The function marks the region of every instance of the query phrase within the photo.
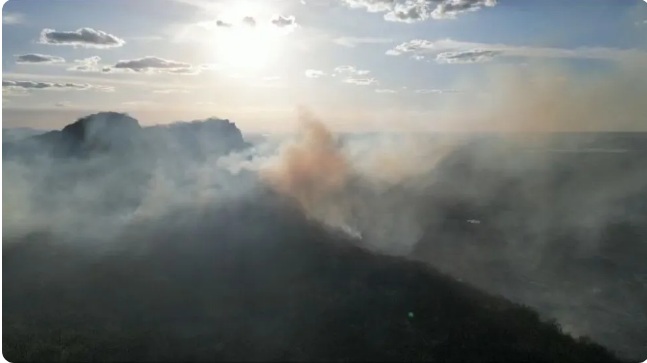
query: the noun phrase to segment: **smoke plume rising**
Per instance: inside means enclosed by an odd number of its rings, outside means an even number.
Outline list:
[[[332,219],[338,211],[329,209],[335,205],[329,202],[345,189],[350,173],[348,162],[342,154],[331,132],[319,121],[306,112],[302,111],[299,117],[299,128],[297,139],[282,148],[277,158],[260,170],[260,175],[264,179],[279,192],[294,198],[309,215],[317,217],[322,212]]]

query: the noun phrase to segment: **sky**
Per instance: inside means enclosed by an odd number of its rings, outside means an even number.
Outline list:
[[[556,127],[571,122],[566,129],[647,130],[647,121],[640,95],[645,88],[647,77],[647,3],[639,0],[109,0],[9,0],[2,8],[3,127],[59,128],[81,116],[100,111],[125,111],[145,125],[217,117],[233,120],[245,132],[269,132],[290,130],[298,108],[305,107],[337,129],[358,130],[390,129],[460,131],[468,129],[487,130]]]

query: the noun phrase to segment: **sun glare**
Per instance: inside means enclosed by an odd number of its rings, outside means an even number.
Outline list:
[[[265,68],[276,56],[275,52],[277,44],[277,39],[271,35],[254,28],[249,29],[243,28],[230,31],[221,40],[220,55],[229,67],[240,70],[257,71]]]
[[[221,59],[227,67],[238,72],[254,72],[266,69],[278,58],[281,36],[265,19],[272,13],[268,9],[261,7],[259,2],[242,2],[236,2],[228,13],[223,15],[223,20],[227,25],[216,28],[214,43],[215,42],[214,50],[217,58]]]

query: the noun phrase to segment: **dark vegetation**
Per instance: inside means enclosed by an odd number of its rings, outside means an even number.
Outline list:
[[[480,292],[422,264],[369,253],[353,246],[352,242],[308,222],[296,211],[269,197],[258,196],[222,210],[179,211],[160,220],[132,226],[110,252],[99,255],[89,247],[81,248],[49,241],[47,235],[32,235],[3,249],[3,354],[9,361],[92,360],[104,361],[123,360],[146,361],[175,360],[372,360],[503,361],[615,361],[612,355],[602,347],[584,340],[578,341],[561,333],[555,324],[542,322],[535,311]]]

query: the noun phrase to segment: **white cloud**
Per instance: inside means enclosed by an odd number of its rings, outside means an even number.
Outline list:
[[[414,91],[414,93],[421,94],[443,94],[458,93],[458,91],[450,89],[445,90],[441,89],[418,89]]]
[[[45,64],[60,63],[64,63],[65,59],[61,57],[49,55],[34,53],[29,53],[31,54],[16,55],[16,63],[23,64]]]
[[[453,19],[459,14],[478,10],[484,7],[492,7],[497,4],[496,0],[341,0],[346,4],[352,8],[363,8],[369,12],[378,13],[385,13],[384,19],[388,21],[411,23],[432,19]]]
[[[75,66],[67,69],[71,71],[88,72],[109,72],[111,67],[100,65],[101,58],[98,56],[93,56],[87,58],[74,60]]]
[[[74,31],[57,31],[53,29],[42,29],[40,36],[40,44],[61,45],[67,45],[76,47],[97,48],[105,48],[120,47],[126,44],[124,40],[106,32],[85,27],[87,28],[81,28]]]
[[[349,65],[343,65],[335,68],[334,71],[336,74],[357,75],[366,75],[370,73],[370,71],[368,70],[362,70],[358,69],[353,66]]]
[[[25,18],[23,14],[14,12],[4,12],[2,17],[3,23],[3,25],[11,25],[22,24],[25,22]]]
[[[3,80],[2,83],[3,88],[11,89],[34,90],[95,90],[107,92],[115,91],[113,87],[100,85],[94,85],[79,83],[69,83],[47,82],[26,81],[20,80],[21,81]]]
[[[393,39],[387,38],[360,37],[341,37],[333,39],[333,42],[339,45],[346,47],[353,48],[359,45],[366,44],[382,44],[391,43]]]
[[[251,27],[255,27],[256,25],[256,21],[254,18],[254,17],[249,16],[245,16],[242,20],[242,22],[243,24]]]
[[[468,42],[457,41],[450,39],[444,39],[435,41],[416,39],[398,45],[385,53],[389,55],[398,55],[409,54],[416,56],[435,55],[437,63],[462,63],[484,61],[490,60],[495,57],[553,58],[573,58],[617,60],[631,58],[642,60],[647,60],[647,52],[635,49],[621,49],[598,47],[583,47],[571,49],[565,48],[540,47]]]
[[[86,75],[86,74],[81,75],[69,73],[63,74],[26,73],[21,73],[9,72],[2,75],[5,79],[18,80],[26,79],[35,81],[64,83],[62,82],[79,83],[84,83],[88,82],[96,84],[102,84],[120,86],[153,88],[169,88],[168,80],[164,80],[148,77],[144,79],[137,77],[107,77]]]
[[[291,26],[296,24],[295,17],[293,16],[288,16],[276,15],[271,21],[272,24],[279,27],[286,27]]]
[[[145,56],[147,57],[129,60],[120,60],[114,66],[100,65],[99,63],[100,57],[93,57],[82,60],[76,60],[80,65],[69,70],[108,72],[132,72],[146,74],[157,74],[161,73],[183,75],[196,75],[206,71],[211,71],[218,70],[222,68],[221,64],[212,63],[208,63],[197,65],[193,65],[188,63],[160,58],[153,56]]]
[[[500,51],[488,50],[483,50],[476,49],[472,50],[453,52],[445,52],[441,53],[436,56],[436,63],[453,64],[459,64],[478,63],[491,61],[495,57],[501,53]]]
[[[201,69],[197,67],[190,67],[186,68],[182,68],[160,69],[155,70],[159,73],[165,73],[183,75],[196,75],[200,73],[201,73]]]
[[[325,72],[321,71],[322,70],[309,69],[305,71],[305,76],[309,78],[319,78],[325,76]]]
[[[221,20],[217,20],[216,22],[216,26],[218,27],[222,27],[227,28],[232,27],[232,24]]]
[[[390,94],[397,93],[397,90],[391,89],[375,89],[376,94],[377,93],[386,94]]]
[[[272,17],[269,23],[271,29],[278,34],[287,35],[291,33],[300,26],[296,21],[295,17],[291,15],[289,16],[275,15],[277,16]]]
[[[395,2],[394,0],[343,0],[346,4],[352,8],[364,8],[370,12],[384,12],[389,11],[392,9]]]
[[[147,57],[129,60],[120,60],[112,67],[116,70],[128,70],[136,72],[149,73],[161,72],[165,73],[180,74],[196,74],[200,72],[200,68],[194,67],[188,63],[170,60],[152,56],[145,56]]]
[[[372,78],[348,78],[343,81],[345,83],[363,86],[374,85],[378,83],[376,79]]]

